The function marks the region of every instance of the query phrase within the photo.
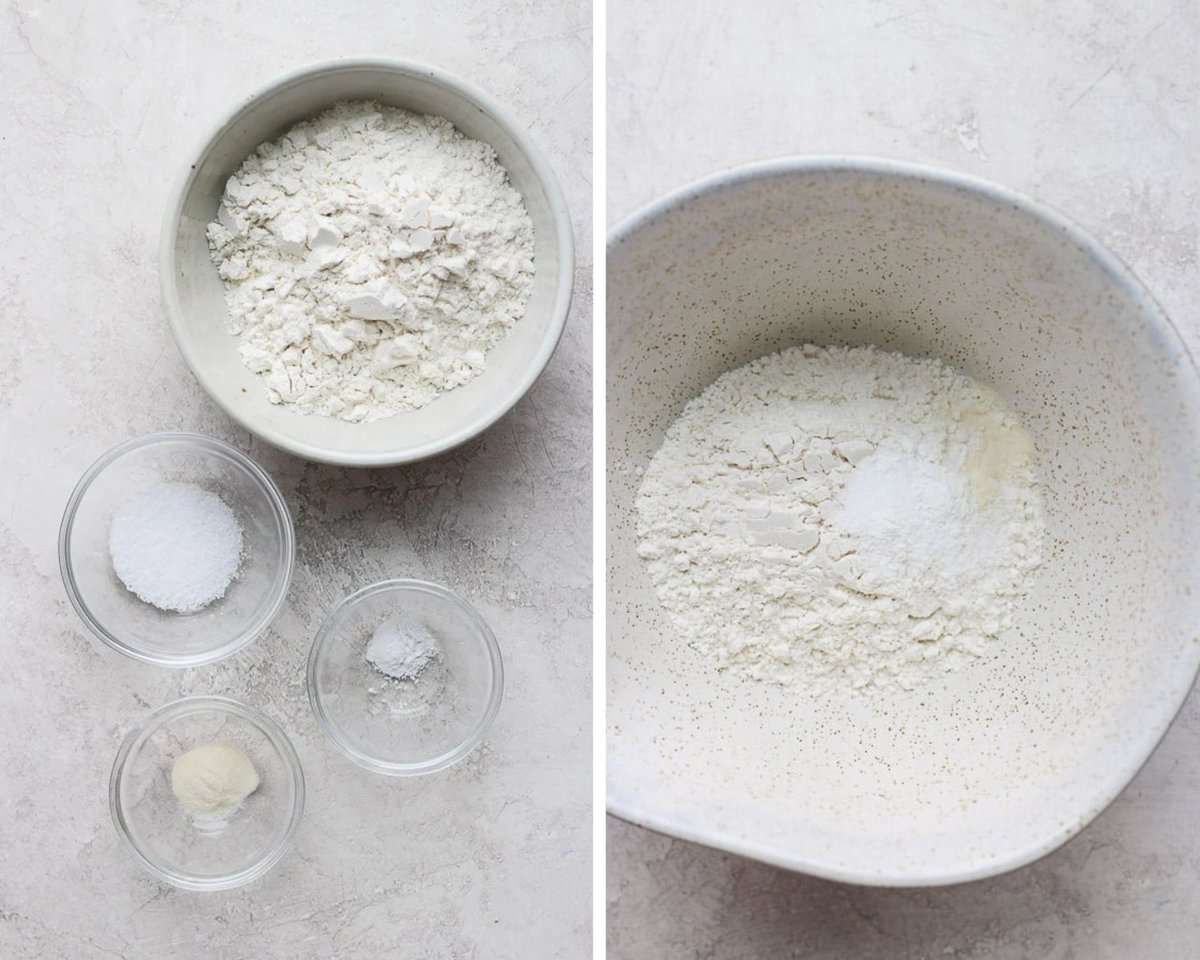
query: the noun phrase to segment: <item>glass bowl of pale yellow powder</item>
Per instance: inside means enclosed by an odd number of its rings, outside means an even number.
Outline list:
[[[307,680],[311,705],[323,729],[352,761],[373,772],[396,777],[433,773],[459,762],[479,746],[499,709],[503,691],[503,669],[500,648],[489,626],[472,606],[444,586],[414,579],[393,579],[371,585],[344,599],[332,612],[319,633],[310,652]]]
[[[283,857],[304,810],[305,786],[299,759],[288,737],[274,721],[245,705],[221,696],[186,697],[157,709],[125,737],[115,760],[110,780],[110,807],[116,829],[143,867],[160,880],[182,888],[201,891],[227,889],[245,884],[263,875]]]

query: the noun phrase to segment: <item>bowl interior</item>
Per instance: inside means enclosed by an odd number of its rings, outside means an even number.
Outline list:
[[[1194,369],[1162,314],[1113,262],[1056,219],[1043,219],[1022,202],[991,188],[886,165],[779,164],[681,196],[617,236],[608,251],[609,795],[613,811],[647,825],[800,869],[861,882],[912,884],[968,879],[1019,865],[1059,844],[1103,808],[1148,756],[1190,687],[1198,664],[1196,579],[1198,398]],[[1016,625],[985,660],[936,684],[864,698],[843,692],[815,701],[787,689],[720,674],[671,629],[637,555],[633,503],[642,469],[684,404],[723,372],[765,353],[805,342],[864,345],[942,358],[999,390],[1034,434],[1044,486],[1049,548]]]
[[[153,437],[120,448],[100,463],[74,507],[64,543],[66,565],[84,621],[106,641],[131,655],[171,665],[195,665],[227,655],[249,640],[269,622],[286,592],[291,566],[291,535],[287,518],[257,475],[220,445],[201,437]],[[163,481],[193,483],[218,495],[234,513],[242,528],[243,555],[239,571],[223,596],[197,612],[184,614],[159,610],[127,589],[114,572],[109,547],[109,532],[113,514],[131,498]]]
[[[193,698],[173,704],[153,714],[145,726],[131,735],[119,756],[113,784],[114,814],[137,853],[165,878],[182,886],[216,887],[245,882],[270,866],[282,853],[303,805],[303,783],[296,756],[278,728],[246,707],[220,698]],[[222,821],[193,817],[180,806],[170,786],[174,760],[192,748],[214,742],[230,744],[245,753],[259,774],[259,787]]]
[[[172,211],[165,240],[164,280],[169,312],[177,298],[176,333],[188,361],[208,391],[227,412],[265,439],[313,459],[350,463],[388,463],[414,458],[431,444],[440,449],[465,439],[516,401],[540,371],[557,341],[565,316],[564,287],[569,288],[569,242],[543,176],[509,127],[469,95],[434,78],[430,71],[397,66],[349,64],[322,68],[285,81],[246,104],[212,141],[191,172],[178,211]],[[443,116],[468,136],[491,144],[524,199],[535,229],[535,276],[526,315],[488,355],[486,370],[468,384],[443,394],[422,409],[371,423],[351,424],[334,418],[302,415],[268,401],[263,381],[241,364],[235,339],[228,332],[223,286],[211,258],[204,231],[214,217],[227,179],[259,144],[283,134],[296,123],[346,99],[371,99],[404,109]]]
[[[393,774],[427,773],[451,765],[478,745],[497,710],[502,692],[502,672],[499,649],[489,628],[474,610],[446,589],[418,581],[391,581],[369,587],[349,598],[334,611],[314,645],[309,682],[318,715],[341,748],[357,762],[377,772]],[[398,614],[426,628],[436,638],[441,654],[413,679],[394,679],[378,671],[366,658],[366,649],[376,628]]]

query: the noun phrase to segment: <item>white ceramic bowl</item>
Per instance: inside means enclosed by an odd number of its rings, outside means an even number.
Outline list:
[[[500,106],[478,90],[430,66],[384,60],[342,60],[308,67],[279,79],[249,99],[220,122],[191,160],[168,205],[161,238],[160,271],[165,311],[184,358],[204,388],[231,417],[264,440],[307,459],[354,466],[374,466],[411,462],[442,452],[479,434],[522,398],[544,368],[560,338],[570,303],[574,271],[572,229],[561,190],[547,162]],[[444,394],[421,409],[371,423],[354,424],[331,418],[303,415],[268,401],[263,381],[242,364],[228,326],[223,290],[205,239],[205,228],[215,215],[227,179],[259,144],[283,134],[295,123],[345,99],[368,99],[449,119],[467,136],[490,143],[525,201],[535,229],[535,278],[526,315],[488,355],[486,371],[466,385]]]
[[[1193,362],[1168,319],[1126,267],[1069,221],[1026,198],[966,176],[874,160],[817,157],[769,162],[722,174],[676,193],[618,227],[608,248],[608,797],[612,813],[664,832],[832,879],[883,885],[939,884],[985,877],[1025,864],[1065,842],[1111,801],[1146,760],[1182,704],[1200,664],[1200,482],[1200,391]],[[1049,531],[1046,556],[1013,630],[984,661],[916,691],[811,700],[793,690],[719,673],[672,630],[635,551],[633,499],[639,474],[682,406],[721,373],[760,355],[806,341],[863,345],[943,358],[999,389],[1036,437]]]

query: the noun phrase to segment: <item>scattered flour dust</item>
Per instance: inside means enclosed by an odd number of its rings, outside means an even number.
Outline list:
[[[759,679],[823,692],[835,686],[910,688],[979,656],[1008,626],[1029,574],[1039,565],[1043,527],[1032,440],[996,393],[934,359],[919,359],[869,348],[804,347],[766,356],[723,375],[684,409],[647,467],[637,499],[639,549],[661,601],[688,641],[723,667]]]
[[[441,393],[467,383],[485,369],[486,355],[525,313],[533,278],[534,230],[524,203],[490,145],[465,137],[447,120],[368,102],[343,102],[258,148],[227,181],[217,218],[206,230],[212,255],[224,283],[231,324],[244,365],[265,378],[269,400],[299,412],[369,422],[424,406]]]

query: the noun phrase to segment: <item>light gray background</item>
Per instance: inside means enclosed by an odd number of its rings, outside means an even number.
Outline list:
[[[866,153],[935,164],[977,174],[1049,202],[1081,223],[1131,264],[1181,328],[1193,352],[1200,350],[1197,165],[1200,148],[1200,8],[1191,0],[1028,0],[953,2],[949,0],[781,0],[734,4],[688,0],[608,0],[608,211],[610,225],[678,185],[743,161],[794,153]],[[696,958],[853,958],[863,960],[938,958],[1075,958],[1079,960],[1192,958],[1200,953],[1200,704],[1194,694],[1158,751],[1122,797],[1077,838],[1041,862],[1001,878],[952,888],[898,891],[858,888],[795,875],[608,820],[608,944],[613,960]]]
[[[0,958],[70,958],[577,958],[590,952],[591,883],[591,453],[591,10],[587,1],[544,3],[461,0],[380,3],[80,2],[17,0],[0,10],[0,701]],[[575,303],[560,350],[530,395],[482,437],[448,455],[414,468],[354,472],[306,464],[257,443],[210,404],[181,361],[160,310],[156,250],[166,191],[200,138],[233,104],[279,74],[318,59],[357,54],[409,57],[434,63],[492,92],[544,148],[564,187],[574,220],[578,255]],[[257,459],[278,481],[297,521],[298,565],[286,609],[270,632],[226,664],[179,673],[127,661],[87,636],[65,599],[55,559],[61,509],[83,469],[113,443],[163,428],[195,430],[228,440]],[[361,771],[335,752],[311,717],[303,685],[307,648],[325,613],[342,595],[386,575],[414,575],[446,582],[478,607],[502,641],[508,673],[507,697],[485,749],[451,772],[415,780],[390,781]],[[218,692],[244,699],[280,721],[294,738],[308,777],[308,807],[293,851],[271,875],[241,891],[204,895],[173,890],[145,877],[118,842],[107,809],[108,770],[123,733],[153,706],[192,692]]]

